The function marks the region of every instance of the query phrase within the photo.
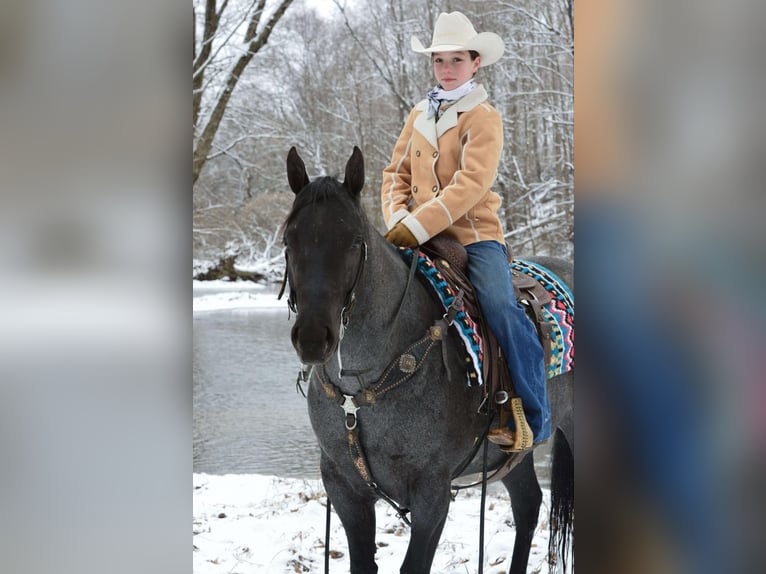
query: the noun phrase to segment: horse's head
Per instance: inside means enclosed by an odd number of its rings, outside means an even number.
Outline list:
[[[355,300],[355,292],[360,280],[366,256],[366,236],[368,224],[358,199],[364,183],[364,165],[361,151],[356,147],[346,165],[345,180],[341,183],[332,177],[321,177],[310,182],[303,162],[293,146],[287,155],[287,172],[289,184],[296,197],[285,225],[284,238],[286,258],[286,272],[291,290],[291,302],[299,312],[291,336],[293,345],[304,364],[321,364],[327,361],[338,346],[348,314]]]

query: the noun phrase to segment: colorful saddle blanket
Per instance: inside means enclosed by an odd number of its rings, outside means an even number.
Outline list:
[[[551,337],[550,358],[547,367],[547,375],[549,379],[574,369],[574,296],[568,286],[550,270],[539,264],[520,259],[512,259],[511,268],[530,276],[544,287],[551,297],[551,301],[541,309],[546,322],[551,325]]]
[[[574,365],[574,297],[568,287],[553,273],[542,265],[515,258],[511,264],[512,268],[530,276],[544,286],[551,296],[551,301],[542,308],[544,318],[551,326],[551,341],[550,358],[547,367],[547,375],[549,379],[573,369]],[[464,345],[471,363],[467,376],[467,381],[470,386],[483,385],[484,342],[474,320],[463,307],[456,315],[453,324]],[[451,286],[427,255],[418,249],[417,254],[417,270],[432,288],[446,310],[453,302],[456,294]],[[399,248],[400,255],[407,264],[411,266],[414,250],[406,248]]]

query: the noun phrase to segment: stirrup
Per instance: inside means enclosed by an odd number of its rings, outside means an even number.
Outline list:
[[[515,423],[515,441],[513,445],[501,449],[507,452],[520,452],[532,448],[533,444],[533,434],[525,417],[521,397],[513,397],[511,401],[510,409]]]

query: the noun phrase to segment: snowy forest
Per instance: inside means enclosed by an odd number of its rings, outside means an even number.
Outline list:
[[[228,257],[237,267],[269,282],[282,277],[283,261],[280,228],[294,197],[286,183],[285,158],[290,146],[297,146],[311,176],[340,175],[355,144],[365,156],[366,184],[361,197],[368,216],[380,231],[385,231],[379,204],[380,177],[409,111],[434,85],[429,58],[410,49],[413,34],[428,46],[437,14],[458,10],[468,15],[477,30],[496,32],[507,42],[501,61],[479,71],[477,78],[504,119],[505,145],[494,190],[504,198],[500,215],[505,224],[507,242],[515,255],[573,256],[573,0],[448,1],[406,0],[194,0],[193,109],[193,261],[195,274]]]

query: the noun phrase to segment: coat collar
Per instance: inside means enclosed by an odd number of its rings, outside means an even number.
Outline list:
[[[441,116],[439,120],[435,122],[435,117],[426,118],[426,112],[428,108],[428,100],[425,99],[418,103],[415,108],[421,112],[414,121],[414,129],[421,133],[434,148],[438,148],[438,138],[448,130],[456,126],[458,122],[458,113],[469,111],[477,106],[487,100],[487,93],[483,86],[480,84],[466,95],[448,108]]]

